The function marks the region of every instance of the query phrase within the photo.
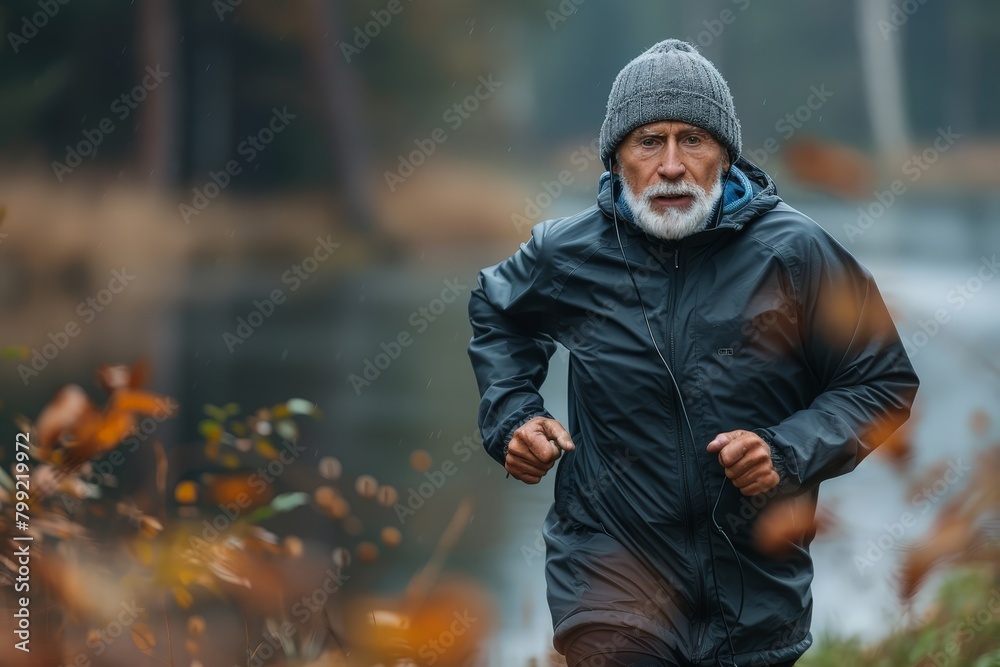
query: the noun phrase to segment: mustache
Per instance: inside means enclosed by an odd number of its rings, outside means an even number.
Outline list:
[[[703,189],[694,184],[682,182],[672,183],[663,182],[654,184],[645,189],[642,194],[642,198],[647,201],[653,198],[663,196],[689,196],[693,197],[706,196],[707,194]]]

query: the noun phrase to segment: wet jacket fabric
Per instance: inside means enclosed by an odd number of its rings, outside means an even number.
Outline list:
[[[568,348],[568,424],[576,449],[563,455],[556,468],[555,497],[544,523],[547,591],[557,650],[574,631],[595,625],[636,627],[657,636],[687,661],[706,666],[734,652],[737,665],[761,665],[795,659],[811,645],[811,532],[789,542],[785,556],[762,554],[753,538],[756,521],[774,501],[800,495],[816,497],[820,481],[850,471],[907,419],[919,383],[871,274],[815,222],[782,201],[765,172],[741,158],[734,167],[718,224],[674,243],[645,234],[620,205],[616,209],[621,237],[660,354],[655,350],[616,237],[609,174],[602,181],[597,204],[575,215],[539,223],[513,256],[480,272],[468,306],[473,333],[468,349],[481,397],[479,421],[486,451],[502,465],[513,431],[536,415],[550,416],[539,393],[557,342]],[[777,490],[747,499],[726,480],[722,466],[705,448],[719,432],[751,429],[769,443],[781,482]],[[671,367],[681,392],[677,392],[663,361]]]

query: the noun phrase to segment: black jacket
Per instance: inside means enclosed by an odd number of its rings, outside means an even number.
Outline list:
[[[601,190],[597,204],[574,216],[541,222],[514,256],[480,272],[468,306],[473,335],[468,349],[481,395],[479,422],[487,452],[502,464],[512,432],[532,416],[549,415],[538,392],[557,342],[569,349],[569,419],[566,425],[578,447],[558,463],[554,503],[545,521],[546,575],[557,649],[572,630],[588,624],[632,625],[657,634],[694,664],[712,665],[717,651],[729,655],[728,624],[739,666],[796,659],[811,645],[811,534],[798,541],[785,559],[764,555],[754,546],[754,524],[762,507],[775,498],[817,493],[819,481],[848,472],[906,420],[919,383],[871,274],[815,222],[781,201],[769,176],[742,158],[736,164],[753,185],[736,210],[727,210],[717,225],[674,243],[645,235],[619,206],[620,233],[659,349],[680,384],[680,398],[653,345],[615,236],[609,188]],[[778,491],[748,499],[727,483],[718,460],[705,449],[717,433],[752,429],[768,442],[782,482]],[[740,559],[713,526],[713,515],[728,536]],[[690,419],[693,441],[682,416],[682,400]]]

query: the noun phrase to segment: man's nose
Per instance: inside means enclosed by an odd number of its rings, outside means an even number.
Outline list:
[[[680,178],[686,173],[686,168],[681,158],[680,150],[676,142],[669,142],[664,148],[658,168],[657,173],[664,178],[672,181]]]

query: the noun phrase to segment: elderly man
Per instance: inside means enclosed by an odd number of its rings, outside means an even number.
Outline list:
[[[792,665],[810,645],[812,563],[808,549],[813,532],[792,536],[782,557],[762,552],[754,538],[754,524],[767,505],[801,496],[815,501],[820,481],[848,472],[907,419],[918,382],[871,274],[817,224],[779,199],[771,177],[742,157],[740,129],[729,88],[715,67],[686,42],[666,39],[627,64],[612,86],[600,138],[601,156],[609,170],[602,176],[596,205],[570,217],[541,222],[513,257],[481,271],[468,308],[474,333],[468,348],[482,398],[478,416],[486,450],[517,480],[536,484],[559,459],[554,502],[545,520],[547,594],[554,627],[554,644],[571,665]],[[546,410],[539,392],[557,342],[570,350],[568,431]]]

